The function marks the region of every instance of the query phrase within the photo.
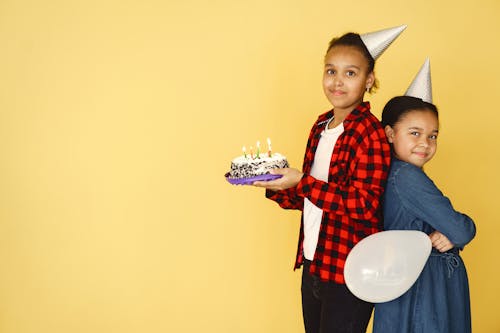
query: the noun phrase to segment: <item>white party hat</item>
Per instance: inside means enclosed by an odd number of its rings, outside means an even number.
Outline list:
[[[432,103],[432,88],[430,70],[430,62],[429,58],[427,58],[417,74],[408,88],[405,94],[406,96],[410,96],[420,98],[425,102]]]
[[[402,31],[406,29],[407,25],[401,25],[401,26],[390,28],[369,33],[361,34],[360,36],[363,42],[369,51],[373,59],[377,59],[390,45],[402,32]]]

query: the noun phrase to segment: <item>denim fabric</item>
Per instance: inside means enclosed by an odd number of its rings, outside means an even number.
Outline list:
[[[393,158],[384,199],[384,230],[419,230],[429,234],[435,230],[441,231],[456,247],[445,253],[440,253],[434,249],[415,284],[402,296],[390,302],[375,304],[375,310],[373,333],[466,333],[471,332],[470,302],[468,280],[465,267],[458,251],[472,240],[476,231],[474,223],[469,217],[455,210],[450,202],[420,168]]]

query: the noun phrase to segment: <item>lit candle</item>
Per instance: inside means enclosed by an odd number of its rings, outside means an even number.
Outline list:
[[[243,151],[244,157],[247,158],[246,149],[246,148],[244,145],[242,149]]]
[[[268,156],[271,157],[272,155],[271,141],[270,138],[267,138],[268,150]]]
[[[254,157],[253,156],[253,148],[254,147],[250,146],[250,156],[253,160]]]
[[[260,141],[257,141],[256,145],[257,147],[257,151],[256,158],[260,158]]]

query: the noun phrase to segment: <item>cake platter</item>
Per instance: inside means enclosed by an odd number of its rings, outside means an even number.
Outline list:
[[[251,177],[243,178],[231,178],[229,177],[229,173],[226,173],[225,176],[226,180],[230,183],[234,185],[250,185],[254,183],[252,182],[259,181],[269,181],[281,178],[282,176],[283,175],[273,174],[267,174],[259,175]]]

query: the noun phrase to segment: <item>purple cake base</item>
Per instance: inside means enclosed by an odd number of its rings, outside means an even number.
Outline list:
[[[229,173],[226,173],[225,176],[226,180],[230,183],[234,185],[251,185],[253,182],[258,181],[268,181],[277,179],[282,177],[282,175],[268,174],[259,175],[251,177],[245,178],[229,178]]]

